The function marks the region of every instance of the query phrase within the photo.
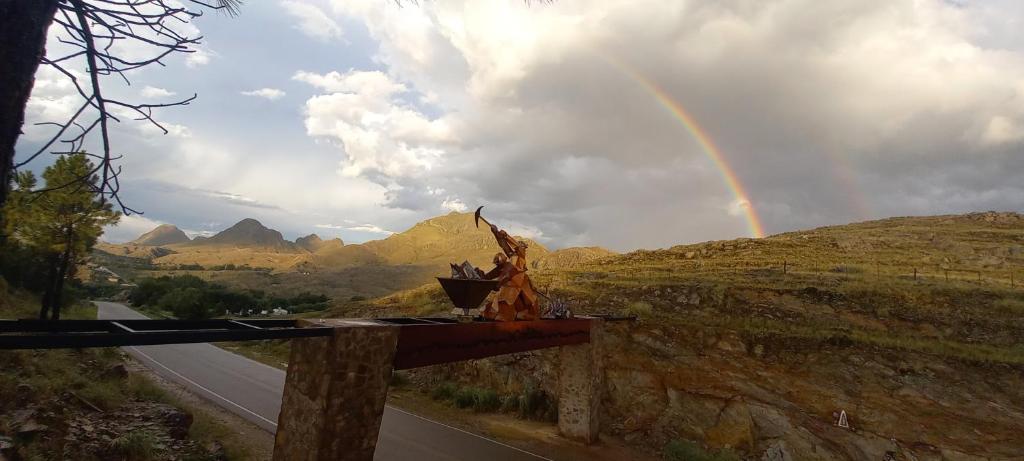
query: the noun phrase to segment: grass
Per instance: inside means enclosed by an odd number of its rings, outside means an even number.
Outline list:
[[[110,443],[110,448],[113,453],[127,460],[136,461],[147,461],[155,458],[157,451],[155,446],[157,443],[156,438],[151,434],[143,430],[136,430],[123,434],[113,439]]]
[[[290,340],[261,340],[257,341],[238,341],[214,343],[218,346],[269,366],[280,369],[285,369],[289,360],[290,350]]]
[[[699,445],[693,442],[684,440],[673,439],[664,447],[662,456],[664,460],[669,461],[740,461],[741,459],[736,453],[731,450],[725,450],[709,451],[704,449]]]

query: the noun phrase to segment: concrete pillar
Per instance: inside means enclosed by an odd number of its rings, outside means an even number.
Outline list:
[[[604,371],[601,350],[601,338],[603,331],[603,320],[595,317],[592,321],[589,343],[577,345],[560,347],[559,392],[559,410],[558,419],[559,431],[563,436],[589,444],[597,442],[599,434],[600,402],[603,391]]]
[[[322,320],[335,328],[333,337],[293,339],[273,457],[274,461],[372,460],[377,440],[398,338],[398,327],[343,320]]]

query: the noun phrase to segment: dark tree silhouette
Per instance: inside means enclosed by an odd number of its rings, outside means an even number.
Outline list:
[[[183,34],[180,27],[201,16],[203,7],[236,15],[241,0],[213,0],[211,4],[200,0],[190,0],[184,5],[163,0],[0,0],[0,69],[5,69],[0,75],[0,207],[8,199],[12,174],[44,153],[62,154],[82,151],[83,145],[90,136],[99,136],[100,153],[92,154],[94,169],[68,183],[49,186],[40,192],[82,183],[93,189],[105,201],[116,202],[125,214],[136,212],[123,203],[119,194],[120,168],[114,163],[120,156],[113,153],[109,130],[110,122],[119,122],[124,113],[129,113],[137,120],[148,121],[166,133],[166,129],[153,118],[153,109],[189,104],[196,94],[181,100],[158,104],[140,104],[109,97],[103,91],[104,78],[118,78],[130,84],[126,71],[152,65],[163,65],[167,57],[181,53],[192,53],[202,37]],[[81,97],[81,105],[69,120],[42,122],[54,128],[54,135],[36,151],[15,162],[15,148],[24,120],[25,109],[34,83],[34,76],[40,64],[51,66],[69,79]],[[57,39],[68,52],[61,56],[48,56],[46,50],[48,30],[57,26]],[[130,44],[149,49],[152,54],[148,58],[136,59],[117,51],[116,45]],[[82,81],[70,70],[85,67],[88,81]],[[86,180],[94,175],[100,179],[94,183]]]

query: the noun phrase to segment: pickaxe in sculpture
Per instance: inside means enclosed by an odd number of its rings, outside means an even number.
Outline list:
[[[484,206],[479,206],[474,215],[476,227],[479,228],[479,224],[481,220],[489,226],[491,225],[491,223],[481,216],[481,211]]]

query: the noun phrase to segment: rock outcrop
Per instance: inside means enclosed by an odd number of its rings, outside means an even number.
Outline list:
[[[306,250],[312,253],[328,248],[340,248],[344,246],[343,241],[339,238],[337,238],[326,240],[321,239],[317,234],[311,234],[306,236],[297,238],[295,242],[297,246]]]

